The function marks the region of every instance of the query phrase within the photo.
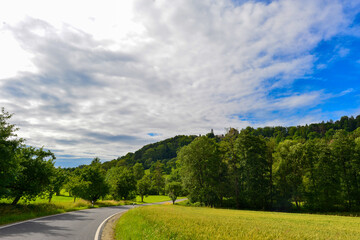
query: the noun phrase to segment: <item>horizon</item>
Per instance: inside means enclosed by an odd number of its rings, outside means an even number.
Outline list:
[[[21,129],[16,133],[26,140],[27,145],[49,149],[57,156],[56,166],[71,167],[90,163],[94,157],[99,157],[102,162],[112,160],[139,149],[143,146],[179,135],[204,135],[212,129],[218,133],[225,133],[226,126],[236,128],[274,126],[293,126],[339,120],[343,116],[356,116],[360,114],[360,91],[359,87],[360,63],[360,0],[344,0],[300,1],[290,0],[264,1],[228,0],[195,2],[191,1],[158,1],[133,0],[120,3],[114,0],[98,1],[55,1],[37,0],[31,1],[13,0],[0,9],[0,62],[4,67],[0,69],[0,106],[14,115],[11,121]]]

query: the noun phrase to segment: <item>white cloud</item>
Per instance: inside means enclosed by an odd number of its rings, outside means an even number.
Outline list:
[[[22,48],[32,56],[31,63],[36,66],[37,72],[30,73],[22,72],[2,80],[1,91],[7,93],[0,97],[0,103],[10,111],[16,113],[15,118],[20,124],[22,135],[26,136],[30,145],[41,145],[79,157],[100,157],[107,160],[137,149],[144,143],[180,134],[204,134],[212,128],[216,131],[223,131],[224,127],[244,127],[252,123],[239,119],[257,111],[265,116],[276,108],[282,111],[318,105],[323,98],[322,92],[294,93],[283,99],[274,99],[270,92],[275,89],[290,87],[293,80],[311,71],[315,58],[309,53],[320,41],[328,39],[343,30],[347,23],[340,4],[336,1],[274,1],[269,4],[251,1],[238,6],[227,0],[213,1],[194,1],[136,0],[133,5],[128,0],[124,6],[112,1],[84,2],[80,1],[32,2],[25,1],[22,10],[15,16],[8,14],[1,20],[8,22],[6,34],[12,33]],[[160,134],[152,137],[148,133]]]

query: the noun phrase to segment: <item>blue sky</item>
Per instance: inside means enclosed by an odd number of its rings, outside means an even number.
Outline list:
[[[66,167],[88,164],[95,157],[107,161],[137,150],[146,144],[182,134],[205,134],[213,128],[216,134],[225,133],[225,128],[232,127],[240,129],[247,126],[291,126],[338,119],[344,115],[360,115],[359,71],[360,67],[360,0],[303,0],[252,1],[210,0],[199,1],[183,0],[75,1],[15,0],[7,3],[0,10],[0,65],[0,106],[15,114],[12,121],[20,127],[18,135],[26,139],[27,144],[52,150],[57,156],[56,165]]]

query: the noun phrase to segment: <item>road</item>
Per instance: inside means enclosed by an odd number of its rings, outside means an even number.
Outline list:
[[[100,208],[88,209],[44,217],[4,226],[0,226],[0,239],[3,240],[61,240],[94,240],[95,234],[101,223],[110,216],[114,214],[129,210],[135,206],[126,205],[124,206],[119,206]]]
[[[94,240],[98,229],[103,222],[109,217],[115,214],[127,211],[138,206],[163,204],[168,203],[172,201],[165,201],[167,202],[150,203],[135,205],[114,206],[112,207],[96,208],[70,212],[66,213],[49,216],[3,226],[0,226],[0,239],[3,240],[70,240]],[[187,199],[180,199],[175,202],[183,201]]]

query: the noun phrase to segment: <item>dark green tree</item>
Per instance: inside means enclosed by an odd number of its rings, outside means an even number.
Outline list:
[[[18,159],[16,157],[18,151],[24,140],[16,137],[18,136],[14,133],[19,129],[12,124],[8,122],[12,116],[12,115],[7,112],[2,107],[0,115],[0,198],[8,196],[10,190],[9,187],[12,186],[20,167]]]
[[[145,174],[144,168],[142,163],[137,163],[133,166],[133,170],[134,176],[136,180],[137,181],[141,179]]]
[[[114,198],[115,199],[131,199],[135,197],[134,191],[135,192],[136,190],[136,181],[133,172],[131,168],[123,167],[114,167],[109,170],[108,170],[106,178],[107,182],[109,185],[110,189],[110,193]]]
[[[242,130],[235,142],[235,148],[239,161],[241,182],[240,191],[244,196],[248,206],[256,208],[268,208],[270,201],[270,167],[267,161],[267,148],[265,140],[259,136],[255,136],[247,130]]]
[[[137,188],[137,192],[140,196],[141,198],[141,202],[143,202],[143,198],[148,195],[151,185],[151,180],[149,175],[144,175],[143,178],[138,181],[136,186]]]
[[[83,168],[80,173],[80,182],[84,184],[80,185],[83,189],[79,190],[79,195],[78,196],[86,200],[87,200],[91,201],[95,203],[99,198],[103,197],[109,192],[109,188],[107,183],[105,181],[105,172],[101,167],[100,161],[96,158],[95,158],[90,165]]]
[[[156,194],[163,194],[165,189],[165,183],[164,172],[163,167],[164,169],[164,164],[159,161],[156,162],[156,163],[152,165],[151,172],[150,177],[151,175],[152,188]]]
[[[172,200],[173,204],[174,204],[177,198],[182,192],[182,187],[181,182],[169,182],[166,186],[166,192],[171,200]]]
[[[46,191],[48,186],[51,182],[51,179],[54,175],[55,170],[54,165],[55,155],[49,151],[44,151],[41,147],[40,149],[36,149],[32,147],[22,147],[17,155],[18,160],[20,164],[20,167],[17,172],[14,182],[9,187],[10,191],[8,195],[9,198],[13,198],[12,204],[16,205],[20,199],[24,196],[25,200],[30,200],[42,194]]]
[[[220,204],[220,183],[221,159],[217,145],[214,139],[210,139],[205,136],[197,138],[191,143],[180,150],[178,154],[178,161],[180,168],[180,174],[182,178],[183,187],[188,191],[190,201],[194,202],[198,201],[208,206],[214,206]]]

